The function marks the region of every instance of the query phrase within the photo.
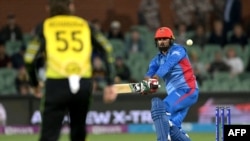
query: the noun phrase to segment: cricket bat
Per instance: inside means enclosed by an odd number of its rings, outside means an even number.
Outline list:
[[[122,84],[114,84],[114,86],[118,94],[123,94],[134,93],[141,89],[141,83],[126,83]],[[160,88],[160,85],[155,86],[158,88]]]

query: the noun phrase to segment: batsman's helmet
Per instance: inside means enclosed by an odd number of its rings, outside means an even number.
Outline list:
[[[171,29],[167,27],[162,27],[158,28],[155,34],[155,39],[160,38],[164,38],[175,39],[173,33]]]

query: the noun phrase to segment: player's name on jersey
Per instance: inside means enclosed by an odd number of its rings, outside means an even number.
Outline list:
[[[51,27],[56,26],[64,26],[68,27],[75,26],[83,26],[83,23],[82,22],[70,21],[61,21],[53,22],[55,21],[51,22],[50,22],[49,26],[53,26]]]
[[[231,141],[233,139],[240,139],[240,141],[249,141],[250,139],[250,125],[224,125],[224,141],[229,141],[229,140]]]

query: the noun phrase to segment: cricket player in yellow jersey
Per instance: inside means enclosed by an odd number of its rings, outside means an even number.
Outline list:
[[[27,48],[25,55],[25,60],[30,77],[30,81],[35,90],[35,93],[39,93],[40,89],[36,72],[36,65],[38,58],[42,54],[44,54],[46,71],[45,92],[42,97],[41,104],[42,119],[41,130],[39,141],[57,141],[59,137],[62,125],[62,122],[65,114],[68,113],[70,118],[70,137],[71,141],[85,141],[86,136],[87,134],[85,130],[86,126],[85,122],[87,113],[90,107],[90,100],[92,92],[92,65],[91,58],[93,50],[98,50],[101,54],[106,65],[107,75],[106,79],[108,84],[104,90],[104,98],[105,102],[111,102],[115,100],[117,95],[113,85],[113,79],[111,73],[111,63],[108,58],[108,53],[111,47],[105,37],[101,34],[93,30],[85,19],[73,15],[74,6],[72,0],[49,0],[49,6],[50,16],[41,23],[37,28],[37,35],[39,38],[39,46],[32,46]]]

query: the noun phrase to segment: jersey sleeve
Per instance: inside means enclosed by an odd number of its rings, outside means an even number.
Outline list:
[[[92,28],[91,29],[91,38],[94,52],[98,52],[98,54],[102,59],[104,63],[106,70],[106,81],[108,85],[109,85],[113,84],[114,76],[112,75],[114,70],[113,68],[114,68],[113,64],[114,60],[112,56],[112,46],[108,39],[101,33],[96,31]]]
[[[144,77],[150,77],[154,76],[157,71],[159,67],[158,63],[157,62],[157,57],[154,57],[150,62],[148,68],[148,69]]]
[[[33,41],[30,41],[25,52],[24,56],[25,64],[29,77],[29,81],[31,86],[38,86],[37,69],[38,67],[39,69],[38,63],[39,65],[38,61],[44,58],[43,55],[45,48],[45,42],[43,34],[43,22],[39,24],[38,24],[35,30],[34,37],[35,38],[31,40]]]
[[[172,49],[174,50],[171,50],[170,55],[167,60],[166,60],[164,64],[160,65],[160,66],[156,73],[157,76],[162,77],[166,75],[171,69],[172,68],[183,58],[184,58],[186,54],[186,49],[185,51],[184,47],[177,46]]]

